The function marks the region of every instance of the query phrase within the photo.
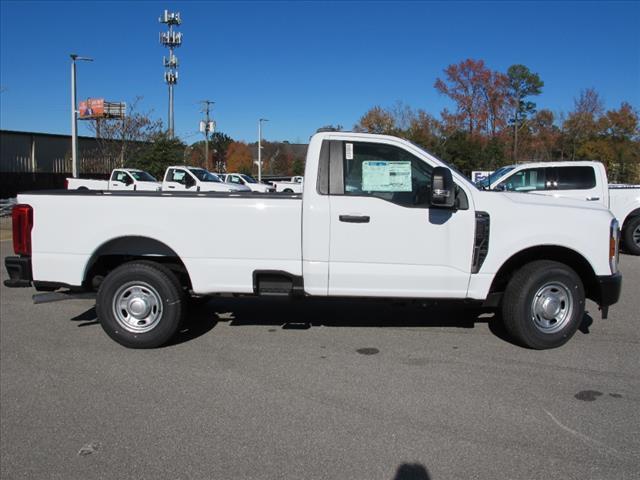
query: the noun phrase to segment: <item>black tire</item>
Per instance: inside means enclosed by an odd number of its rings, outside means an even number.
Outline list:
[[[288,189],[284,189],[283,192],[284,193],[294,193],[292,189],[286,188]]]
[[[626,221],[622,233],[622,237],[625,251],[634,255],[640,255],[640,216],[636,216]]]
[[[166,267],[158,263],[147,261],[133,261],[120,266],[108,274],[99,287],[96,303],[97,316],[105,332],[118,343],[128,348],[155,348],[166,344],[173,336],[179,328],[186,311],[184,292],[176,276]],[[122,302],[127,303],[125,307],[117,308]]]
[[[502,304],[502,314],[505,328],[519,344],[534,349],[547,349],[559,347],[567,342],[574,334],[582,322],[585,306],[585,294],[582,281],[574,271],[566,265],[555,261],[540,260],[526,264],[514,274],[506,288]]]
[[[76,190],[82,191],[86,191],[89,189],[86,187],[82,186],[80,187]]]

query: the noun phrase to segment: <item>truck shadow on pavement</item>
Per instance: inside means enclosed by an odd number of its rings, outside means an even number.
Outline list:
[[[186,342],[206,334],[220,322],[229,322],[229,326],[244,326],[259,325],[302,330],[320,326],[331,327],[421,328],[436,327],[472,329],[478,324],[486,324],[493,335],[506,342],[515,344],[504,327],[498,311],[474,305],[465,305],[453,302],[430,302],[371,299],[303,299],[248,297],[233,298],[223,297],[212,297],[190,305],[186,318],[178,333],[167,346]],[[100,325],[93,307],[69,320],[78,322],[78,327]],[[578,330],[587,335],[594,319],[587,311]]]
[[[505,329],[499,312],[476,305],[465,305],[458,302],[431,302],[372,299],[302,299],[251,297],[230,298],[224,297],[214,298],[200,304],[193,320],[201,319],[228,322],[230,326],[258,325],[279,327],[283,329],[307,329],[318,326],[335,327],[379,327],[383,328],[438,327],[473,329],[478,324],[486,324],[493,335],[509,343],[515,344]],[[587,335],[593,320],[587,311],[578,330]]]

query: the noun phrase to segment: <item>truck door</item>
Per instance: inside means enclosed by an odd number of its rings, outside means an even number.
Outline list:
[[[195,179],[191,175],[186,169],[178,168],[170,169],[167,173],[163,187],[165,186],[170,191],[183,191],[196,188],[193,188],[195,184]]]
[[[329,295],[344,296],[368,296],[462,298],[466,296],[471,269],[475,220],[475,215],[470,201],[464,210],[448,210],[433,208],[429,205],[432,165],[402,147],[385,143],[340,141],[331,148],[329,197],[330,213]]]
[[[607,190],[603,191],[602,185],[597,185],[596,176],[596,172],[592,166],[585,165],[581,166],[560,166],[549,168],[549,174],[551,185],[551,194],[556,197],[564,197],[603,203],[606,207],[608,203]]]
[[[122,170],[114,170],[112,174],[109,186],[109,190],[133,190],[134,180],[126,171]]]

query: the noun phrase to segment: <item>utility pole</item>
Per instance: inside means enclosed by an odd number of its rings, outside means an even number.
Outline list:
[[[169,58],[163,56],[163,64],[165,68],[164,79],[168,85],[169,95],[168,126],[168,134],[170,138],[174,138],[174,86],[178,81],[178,73],[177,69],[179,65],[178,59],[174,54],[174,49],[182,45],[182,33],[173,30],[173,26],[179,26],[182,22],[179,12],[171,12],[165,10],[162,17],[159,18],[159,22],[168,25],[169,31],[160,33],[160,43],[169,49]]]
[[[78,178],[79,172],[79,168],[77,154],[78,147],[77,122],[77,100],[76,77],[76,61],[93,61],[92,58],[78,56],[77,54],[70,54],[71,61],[71,122],[72,144],[72,175],[74,178]]]
[[[209,170],[209,133],[215,132],[215,122],[210,119],[210,108],[215,102],[208,100],[204,100],[200,101],[203,107],[201,112],[205,114],[205,120],[200,122],[200,130],[205,136],[205,167]]]
[[[262,168],[261,160],[261,156],[262,144],[261,146],[262,138],[262,122],[266,122],[270,120],[264,118],[260,118],[258,122],[258,163],[257,161],[258,167],[258,181],[260,184],[261,180],[261,166]]]

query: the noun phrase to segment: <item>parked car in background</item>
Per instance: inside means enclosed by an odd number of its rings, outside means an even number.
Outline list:
[[[303,189],[304,176],[293,176],[290,181],[278,181],[272,182],[276,192],[293,193],[302,193]]]
[[[602,204],[610,209],[621,225],[623,244],[627,252],[640,256],[640,185],[609,185],[605,167],[600,161],[561,161],[559,162],[545,162],[506,166],[495,171],[489,178],[477,185],[491,190],[525,192],[575,199]]]
[[[67,178],[65,181],[65,187],[69,190],[129,190],[152,191],[157,191],[161,190],[161,183],[157,179],[147,172],[137,169],[130,169],[113,169],[109,180],[99,180],[75,178]]]
[[[162,185],[162,191],[186,191],[209,192],[247,192],[251,190],[243,185],[236,185],[225,183],[216,175],[202,168],[187,166],[172,166],[167,168]]]
[[[224,183],[229,183],[235,185],[243,185],[247,187],[252,191],[265,193],[275,191],[275,187],[267,184],[258,182],[257,180],[249,175],[237,173],[229,173],[225,175]]]

